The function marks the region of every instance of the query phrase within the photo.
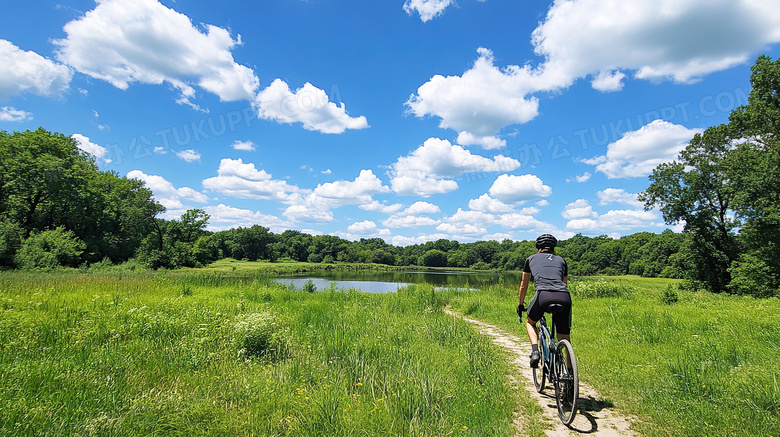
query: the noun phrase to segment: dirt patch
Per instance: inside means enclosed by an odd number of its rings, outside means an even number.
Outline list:
[[[635,419],[620,415],[591,387],[580,379],[578,413],[570,427],[563,425],[558,418],[554,394],[554,390],[549,386],[541,394],[537,392],[533,384],[532,373],[528,360],[531,351],[530,342],[492,325],[454,313],[445,309],[445,313],[458,317],[477,326],[480,332],[491,337],[493,343],[507,350],[512,358],[511,364],[522,378],[509,377],[519,386],[523,386],[539,403],[553,428],[546,431],[546,435],[552,437],[586,434],[592,436],[638,436],[635,432],[630,429],[632,423]],[[517,435],[521,435],[521,424],[516,423]]]

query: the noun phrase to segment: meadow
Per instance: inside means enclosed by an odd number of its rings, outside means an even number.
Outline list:
[[[573,312],[572,340],[578,360],[580,378],[593,386],[604,397],[600,401],[637,418],[634,429],[644,436],[757,436],[780,435],[780,299],[766,299],[681,290],[675,280],[628,277],[575,278],[570,285],[574,307]],[[517,316],[511,312],[517,300],[515,291],[494,287],[480,293],[462,294],[449,300],[451,306],[472,317],[512,330],[517,330]]]
[[[514,436],[513,414],[518,411],[523,435],[541,436],[548,425],[540,416],[538,406],[524,390],[508,385],[508,357],[465,322],[442,313],[444,306],[522,335],[515,313],[517,289],[497,284],[476,291],[437,290],[428,285],[411,286],[396,293],[374,294],[332,288],[309,293],[275,284],[260,270],[242,267],[164,272],[80,272],[76,270],[46,273],[0,272],[0,435],[83,435],[442,436]],[[679,290],[674,280],[623,278],[573,280],[574,317],[573,340],[582,378],[602,394],[601,402],[638,418],[634,429],[643,435],[770,435],[780,429],[780,327],[780,299],[766,300]]]
[[[466,323],[440,312],[447,299],[429,286],[410,287],[398,293],[371,295],[350,290],[291,291],[260,276],[227,276],[209,272],[129,273],[125,272],[91,273],[69,272],[49,273],[0,272],[0,435],[153,435],[372,436],[511,435],[513,413],[523,401],[519,392],[506,385],[507,360]],[[543,424],[528,418],[528,434],[541,435]]]

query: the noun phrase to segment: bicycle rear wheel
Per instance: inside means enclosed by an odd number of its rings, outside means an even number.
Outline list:
[[[548,346],[547,340],[540,325],[537,332],[539,343],[540,360],[537,367],[532,369],[533,379],[534,385],[538,393],[540,393],[545,389],[546,375],[544,369],[547,364],[545,361],[545,350]]]
[[[556,373],[555,384],[556,403],[560,420],[566,425],[571,424],[577,412],[577,404],[579,393],[579,383],[577,363],[571,343],[567,340],[560,340],[558,344],[556,355],[554,372]]]

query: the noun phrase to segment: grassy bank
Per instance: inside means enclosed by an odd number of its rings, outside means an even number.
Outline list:
[[[520,403],[533,410],[532,404],[506,385],[507,360],[467,324],[440,313],[448,297],[428,286],[412,287],[398,293],[371,295],[350,291],[325,290],[313,294],[289,290],[256,276],[238,278],[220,275],[129,273],[81,274],[77,272],[38,274],[0,271],[0,435],[161,435],[370,436],[513,435],[512,413]],[[540,436],[542,426],[531,417],[525,431]]]
[[[625,277],[600,280],[576,280],[572,283],[574,306],[572,336],[578,359],[581,379],[594,386],[605,397],[604,401],[641,419],[635,428],[645,436],[689,436],[776,435],[780,426],[780,299],[758,300],[751,298],[677,290],[672,280]],[[516,290],[495,288],[482,293],[464,294],[451,300],[451,305],[473,317],[520,332],[521,328],[513,311],[517,301]]]
[[[388,294],[369,294],[331,289],[310,293],[289,290],[264,278],[257,265],[226,263],[213,269],[166,272],[40,273],[0,272],[0,435],[300,435],[513,436],[512,411],[519,410],[526,435],[542,435],[545,424],[540,422],[538,406],[522,391],[506,386],[507,358],[467,324],[440,313],[444,305],[523,336],[524,332],[514,313],[517,289],[491,285],[480,291],[438,290],[423,285]],[[635,429],[647,436],[768,435],[780,428],[780,302],[677,290],[672,280],[629,277],[603,280],[574,280],[572,286],[575,301],[573,338],[582,378],[605,396],[601,401],[640,418]],[[584,414],[599,405],[584,404]]]

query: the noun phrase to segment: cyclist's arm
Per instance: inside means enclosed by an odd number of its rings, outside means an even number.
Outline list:
[[[563,277],[563,282],[566,284],[568,284],[568,277],[567,275]]]
[[[530,280],[531,276],[531,273],[523,272],[521,283],[519,291],[519,304],[524,304],[525,298]]]

